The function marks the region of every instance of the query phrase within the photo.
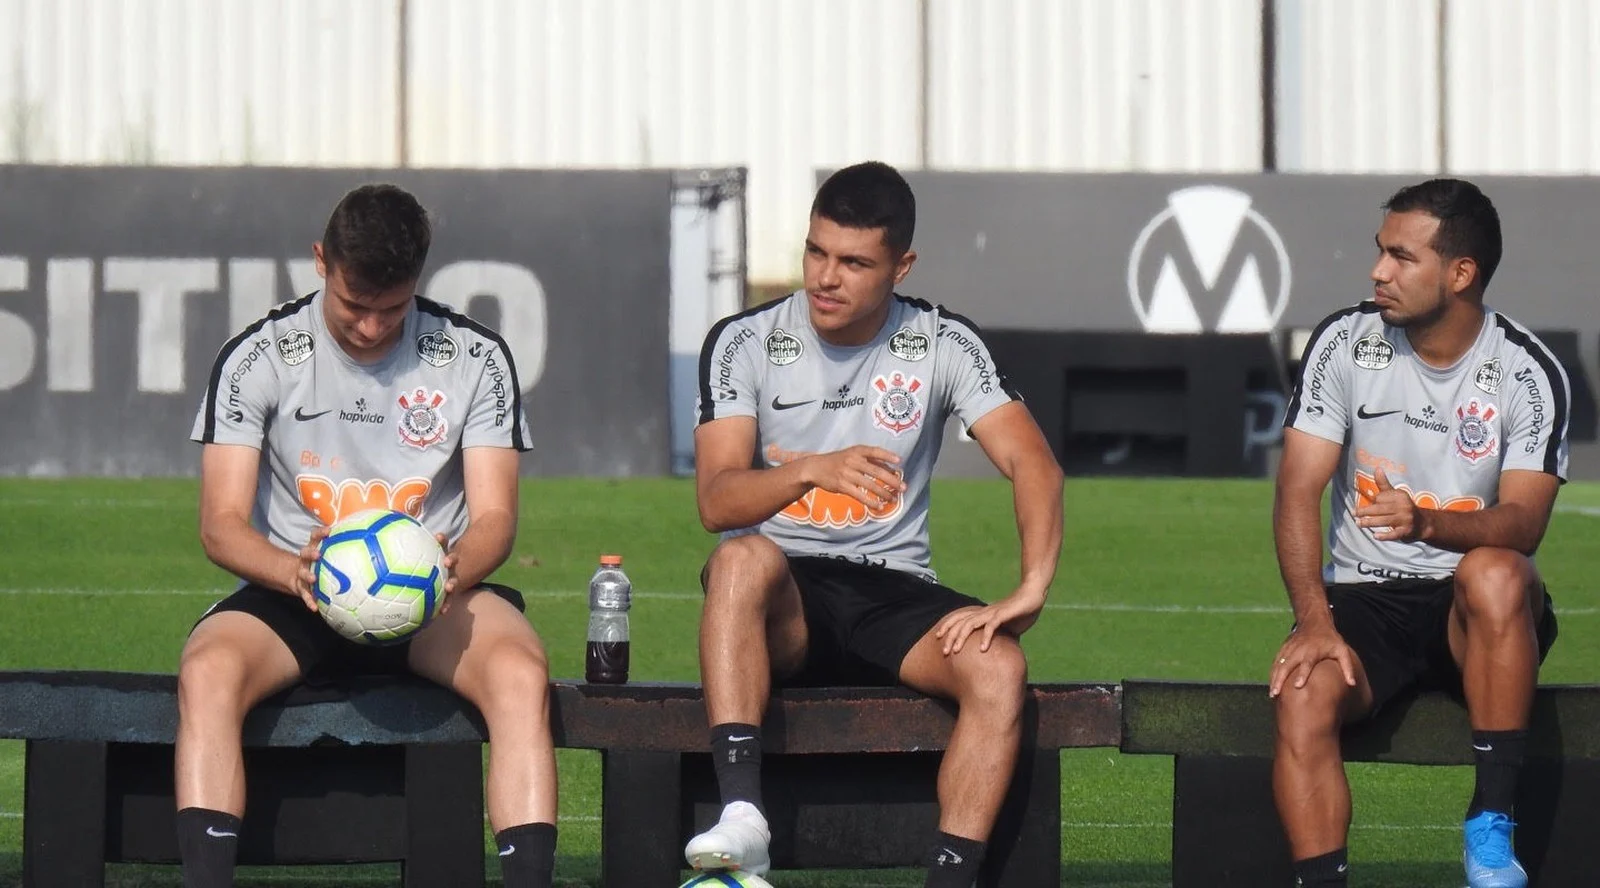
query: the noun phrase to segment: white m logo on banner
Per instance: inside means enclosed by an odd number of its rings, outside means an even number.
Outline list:
[[[1231,188],[1205,185],[1182,189],[1168,195],[1168,205],[1141,229],[1130,255],[1127,273],[1128,295],[1145,332],[1194,333],[1210,330],[1227,333],[1263,332],[1274,329],[1287,304],[1291,284],[1290,261],[1283,241],[1265,217],[1252,208],[1250,195]]]

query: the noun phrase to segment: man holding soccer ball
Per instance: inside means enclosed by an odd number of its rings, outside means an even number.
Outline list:
[[[958,703],[958,718],[939,773],[940,824],[929,850],[926,886],[965,888],[973,883],[1013,771],[1020,739],[1027,666],[1017,638],[1038,618],[1056,569],[1062,530],[1062,473],[1034,420],[997,368],[976,326],[961,316],[893,292],[914,264],[915,197],[899,172],[880,162],[839,170],[822,185],[814,200],[804,255],[804,291],[718,322],[705,339],[700,364],[696,475],[699,516],[707,529],[725,533],[705,566],[700,661],[723,812],[715,827],[689,841],[685,856],[694,868],[767,872],[770,838],[760,787],[761,723],[771,684],[902,684]],[[1012,485],[1021,550],[1020,581],[994,605],[941,586],[928,564],[929,484],[947,418],[958,417]]]
[[[235,336],[220,351],[191,437],[202,444],[200,530],[207,557],[242,580],[239,590],[210,609],[193,629],[181,657],[176,767],[179,844],[186,888],[230,886],[246,797],[240,734],[245,716],[258,701],[299,681],[324,682],[353,673],[410,671],[453,689],[480,709],[491,737],[486,805],[499,842],[506,888],[549,887],[555,850],[556,770],[548,717],[546,655],[515,590],[482,581],[508,557],[516,531],[518,458],[530,440],[512,357],[499,335],[415,293],[432,237],[427,213],[411,194],[391,185],[367,185],[349,192],[335,208],[314,253],[323,290],[279,306]],[[391,646],[361,646],[336,634],[316,611],[314,566],[326,526],[370,508],[407,512],[446,543],[444,610],[408,640]]]

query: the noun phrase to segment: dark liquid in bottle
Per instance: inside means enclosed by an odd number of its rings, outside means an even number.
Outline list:
[[[586,648],[586,681],[590,683],[618,684],[627,682],[629,666],[629,641],[609,642],[601,642],[589,641]]]

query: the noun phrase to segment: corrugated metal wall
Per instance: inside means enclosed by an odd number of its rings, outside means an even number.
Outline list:
[[[392,165],[396,160],[397,7],[394,0],[119,0],[0,0],[0,162],[183,164]]]
[[[1437,0],[1278,0],[1279,169],[1330,172],[1398,172],[1436,169],[1439,154],[1438,15]]]
[[[1262,0],[407,0],[405,78],[401,78],[401,0],[0,0],[0,162],[474,166],[749,166],[751,275],[760,281],[794,277],[814,171],[872,156],[902,165],[966,169],[1232,171],[1259,169],[1262,153]],[[1440,166],[1468,172],[1600,172],[1600,10],[1591,0],[1338,0],[1270,0],[1276,23],[1276,155],[1285,170],[1432,172]]]
[[[1113,3],[1100,0],[930,0],[929,104],[931,165],[945,168],[1057,170],[1189,170],[1244,171],[1261,169],[1261,0],[1125,0]]]
[[[796,273],[815,170],[869,157],[914,165],[919,138],[917,0],[682,0],[642,3],[618,0],[412,0],[412,163],[449,166],[663,166],[748,165],[752,276],[761,279],[787,279]]]
[[[1448,84],[1447,150],[1449,168],[1463,172],[1600,173],[1600,5],[1590,0],[1540,0],[1524,3],[1506,3],[1499,0],[1447,0],[1446,68],[1450,73]]]
[[[1541,0],[1519,3],[1496,0],[1278,0],[1279,169],[1329,172],[1600,173],[1600,5],[1590,0]]]

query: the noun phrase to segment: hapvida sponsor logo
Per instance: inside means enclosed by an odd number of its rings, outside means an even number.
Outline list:
[[[380,424],[385,423],[387,419],[385,415],[367,410],[369,406],[365,398],[356,400],[353,411],[340,409],[338,416],[340,420],[345,422],[363,424]]]
[[[1446,434],[1450,431],[1449,425],[1436,419],[1436,410],[1429,404],[1423,408],[1421,417],[1416,417],[1407,412],[1403,418],[1404,423],[1415,428]]]
[[[842,384],[836,392],[836,397],[832,399],[823,399],[821,403],[821,409],[825,411],[834,411],[848,409],[865,405],[866,401],[864,396],[850,396],[850,387]]]

